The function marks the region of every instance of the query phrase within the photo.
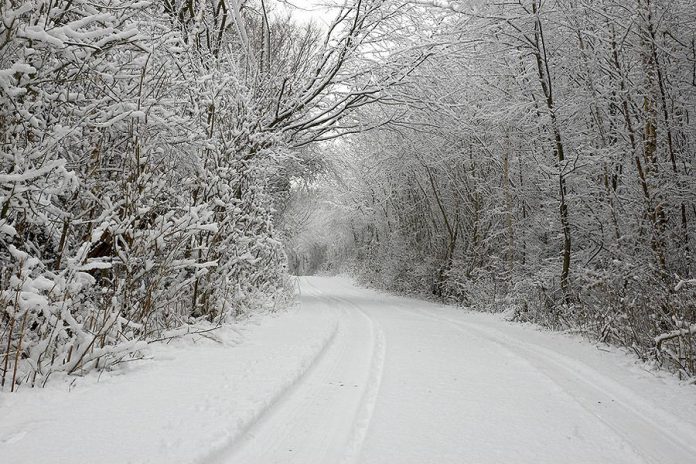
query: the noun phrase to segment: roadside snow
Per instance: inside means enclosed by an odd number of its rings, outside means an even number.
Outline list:
[[[116,372],[80,379],[74,387],[58,381],[43,389],[26,389],[16,394],[0,394],[0,462],[19,464],[73,464],[178,463],[199,462],[233,442],[309,368],[335,332],[336,320],[331,311],[319,311],[311,305],[304,305],[301,310],[291,310],[260,321],[248,321],[240,326],[215,332],[222,344],[200,337],[151,346],[150,361],[136,361]]]

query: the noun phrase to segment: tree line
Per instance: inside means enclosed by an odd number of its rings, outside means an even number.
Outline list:
[[[52,374],[80,374],[95,368],[107,368],[129,358],[145,343],[194,329],[201,323],[214,325],[254,310],[282,305],[290,295],[284,250],[274,224],[288,197],[291,178],[307,176],[317,164],[302,147],[357,130],[344,116],[375,100],[375,94],[418,63],[418,55],[397,56],[388,73],[372,74],[375,63],[364,59],[364,47],[379,35],[376,25],[388,15],[376,0],[355,0],[331,11],[334,18],[327,28],[296,24],[261,0],[8,0],[0,4],[0,379],[3,388],[13,390],[20,385],[43,385]]]
[[[340,234],[321,239],[311,247],[303,245],[306,253],[320,254],[325,268],[347,268],[367,283],[402,292],[425,292],[443,300],[489,310],[513,309],[516,319],[534,321],[554,328],[580,331],[603,341],[627,347],[646,360],[655,360],[688,376],[696,373],[696,288],[694,284],[696,234],[696,178],[693,171],[696,151],[696,7],[688,0],[546,0],[451,2],[422,0],[403,8],[399,29],[391,38],[391,46],[399,50],[425,50],[429,58],[403,81],[384,90],[378,105],[360,115],[361,120],[385,123],[372,131],[348,137],[328,148],[343,182],[330,177],[313,187],[312,200],[333,207],[332,229],[341,222]]]

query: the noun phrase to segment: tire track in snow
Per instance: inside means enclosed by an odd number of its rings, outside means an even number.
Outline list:
[[[348,299],[326,294],[308,282],[304,281],[305,296],[310,294],[318,299],[316,303],[320,309],[334,310],[338,313],[339,325],[335,340],[313,370],[258,421],[216,462],[275,463],[353,462],[358,456],[370,422],[380,383],[385,350],[384,336],[380,327],[357,305]]]
[[[340,464],[352,464],[358,461],[360,454],[370,426],[381,384],[386,356],[386,340],[382,326],[357,304],[346,297],[341,297],[333,295],[326,295],[325,298],[350,307],[359,314],[368,322],[371,335],[371,353],[369,365],[369,376],[361,396],[360,402],[356,410],[351,429],[347,442],[346,451]]]
[[[356,304],[348,299],[344,298],[334,298],[343,301],[355,309],[369,322],[370,326],[372,345],[372,352],[369,370],[369,377],[361,398],[359,406],[354,419],[344,458],[341,460],[341,464],[352,464],[358,461],[359,456],[368,433],[379,393],[382,380],[386,355],[386,338],[382,326]]]
[[[198,464],[221,464],[229,462],[230,456],[234,454],[236,448],[246,435],[252,433],[254,428],[263,423],[267,416],[271,416],[274,410],[280,406],[295,391],[300,388],[301,384],[311,375],[334,344],[340,329],[339,319],[337,317],[328,336],[320,342],[319,348],[309,359],[305,359],[291,378],[279,387],[275,395],[270,398],[257,409],[251,418],[235,430],[225,443],[195,461]],[[318,295],[313,291],[312,296]]]
[[[667,462],[663,454],[657,455],[653,444],[656,436],[667,446],[658,447],[665,450],[665,454],[678,456],[678,462],[691,462],[696,454],[696,448],[691,442],[696,441],[696,429],[669,413],[655,406],[646,404],[646,400],[604,376],[580,361],[539,346],[514,339],[497,330],[467,322],[455,320],[417,308],[408,311],[436,320],[442,321],[462,332],[493,343],[510,353],[526,361],[534,368],[561,388],[578,404],[589,413],[596,417],[637,453],[648,462],[659,464]],[[622,409],[605,414],[599,410],[597,399],[608,397]]]
[[[467,335],[473,337],[482,341],[494,344],[498,349],[507,353],[518,359],[552,383],[562,391],[566,396],[583,410],[591,416],[599,418],[601,422],[607,429],[607,431],[611,433],[626,446],[631,449],[636,456],[642,456],[640,450],[618,430],[606,422],[593,411],[587,407],[585,403],[579,400],[576,395],[563,386],[553,374],[549,372],[537,363],[532,362],[529,355],[521,355],[519,350],[514,350],[505,344],[484,335],[472,328],[465,327],[461,324],[443,317],[438,317],[430,314],[426,311],[415,308],[407,311],[420,316],[449,325],[454,329]],[[646,462],[641,458],[641,462]]]

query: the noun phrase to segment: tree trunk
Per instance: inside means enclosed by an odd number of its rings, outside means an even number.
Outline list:
[[[554,146],[554,152],[558,167],[559,214],[563,238],[562,265],[560,276],[560,283],[565,303],[569,305],[572,301],[569,277],[572,253],[572,240],[567,199],[567,183],[564,164],[566,159],[562,137],[557,119],[551,78],[541,19],[539,15],[539,7],[538,0],[534,0],[532,6],[535,17],[534,51],[539,79],[545,98],[547,109],[549,114]]]

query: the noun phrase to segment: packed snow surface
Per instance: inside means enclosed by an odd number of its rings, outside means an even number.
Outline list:
[[[501,316],[481,314],[358,288],[345,278],[300,278],[300,306],[274,316],[254,320],[215,332],[216,342],[200,335],[151,347],[148,361],[136,361],[119,371],[86,377],[72,384],[69,379],[56,379],[44,389],[24,389],[17,393],[0,395],[0,462],[7,463],[123,464],[128,463],[287,463],[310,464],[371,463],[415,464],[434,463],[687,463],[696,460],[696,387],[682,384],[668,374],[654,373],[619,351],[590,344],[577,337],[541,331],[533,327],[506,322]]]

